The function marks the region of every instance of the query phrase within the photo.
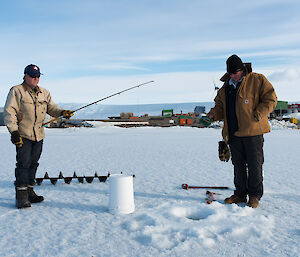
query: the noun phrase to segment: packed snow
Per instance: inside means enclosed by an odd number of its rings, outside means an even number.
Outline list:
[[[95,180],[90,184],[81,184],[75,179],[69,185],[60,180],[54,187],[48,180],[36,187],[36,192],[45,196],[45,202],[33,204],[31,208],[19,210],[15,208],[14,176],[15,150],[9,139],[9,134],[5,127],[0,127],[1,156],[0,169],[0,256],[171,256],[299,256],[300,228],[299,158],[300,130],[272,124],[272,132],[265,135],[264,195],[257,209],[248,208],[246,204],[232,205],[225,205],[222,200],[234,192],[232,162],[224,163],[219,161],[217,150],[218,142],[221,138],[221,130],[216,128],[198,128],[182,127],[160,128],[156,127],[124,128],[110,126],[106,123],[94,123],[95,128],[47,129],[43,152],[38,170],[37,177],[43,177],[46,171],[52,177],[57,177],[61,170],[64,176],[72,176],[75,170],[78,175],[102,175],[123,173],[129,175],[135,174],[134,183],[135,212],[128,214],[111,214],[108,208],[109,196],[109,181],[102,183]],[[195,189],[183,190],[180,185],[184,183],[203,186],[229,186],[230,190],[213,190],[217,199],[211,205],[205,202],[206,189]]]

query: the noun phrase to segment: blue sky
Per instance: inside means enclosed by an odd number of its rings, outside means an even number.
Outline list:
[[[280,99],[293,101],[300,100],[300,34],[299,1],[284,0],[236,1],[183,1],[173,0],[149,1],[141,0],[105,1],[49,0],[37,1],[1,1],[0,6],[1,53],[0,70],[0,106],[4,105],[6,96],[10,87],[21,82],[24,68],[27,64],[33,63],[39,65],[44,75],[39,84],[50,90],[55,102],[89,102],[123,89],[150,80],[155,80],[156,85],[136,92],[127,93],[121,97],[108,99],[107,104],[124,104],[170,102],[209,101],[213,99],[213,81],[219,85],[218,78],[225,70],[225,60],[232,54],[237,54],[246,62],[252,62],[255,71],[267,75],[275,88]]]

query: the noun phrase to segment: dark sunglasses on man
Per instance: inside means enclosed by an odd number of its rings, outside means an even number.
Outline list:
[[[28,75],[32,78],[40,78],[40,74],[36,74],[34,75]]]

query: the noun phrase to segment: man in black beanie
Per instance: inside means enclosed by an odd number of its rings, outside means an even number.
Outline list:
[[[262,167],[264,159],[263,150],[263,134],[270,132],[270,128],[268,120],[268,115],[276,108],[277,98],[273,87],[264,75],[252,72],[252,69],[247,69],[246,66],[237,55],[232,55],[226,60],[227,73],[220,79],[225,83],[219,90],[215,100],[215,105],[207,115],[213,120],[224,120],[224,124],[222,134],[225,143],[229,145],[230,150],[234,167],[234,182],[236,189],[233,195],[224,200],[225,204],[240,203],[247,203],[247,194],[249,197],[248,206],[254,208],[259,207],[259,201],[263,194],[263,180]]]
[[[243,63],[241,59],[236,55],[233,55],[229,57],[226,62],[227,69],[227,73],[230,74],[235,74],[239,71],[243,71],[245,68]]]

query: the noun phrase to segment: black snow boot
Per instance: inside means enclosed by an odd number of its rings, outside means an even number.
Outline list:
[[[41,202],[45,199],[43,198],[45,197],[37,195],[33,189],[33,186],[29,185],[28,188],[28,200],[32,203],[36,203]]]
[[[21,208],[26,208],[31,207],[31,205],[28,199],[28,196],[27,187],[16,187],[16,207],[20,209]]]

